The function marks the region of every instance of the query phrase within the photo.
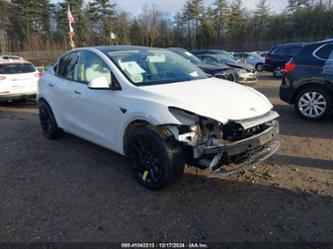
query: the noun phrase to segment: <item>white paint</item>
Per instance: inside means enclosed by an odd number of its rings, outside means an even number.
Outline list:
[[[273,107],[266,97],[255,90],[251,88],[228,81],[215,78],[150,86],[137,87],[130,83],[113,63],[101,51],[91,48],[85,48],[82,50],[89,50],[99,55],[107,64],[121,85],[122,91],[88,89],[87,85],[57,77],[51,68],[44,74],[39,83],[38,98],[45,98],[53,110],[58,125],[68,132],[117,152],[123,154],[123,138],[126,129],[131,122],[138,120],[143,120],[154,125],[183,125],[169,110],[169,106],[188,111],[214,120],[224,124],[231,120],[246,120],[259,117],[270,112]],[[126,110],[125,114],[122,110]]]

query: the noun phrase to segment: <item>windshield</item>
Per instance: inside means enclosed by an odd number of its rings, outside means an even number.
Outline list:
[[[199,68],[182,57],[170,51],[162,50],[141,50],[121,51],[109,52],[108,55],[130,81],[137,86],[146,85],[162,84],[195,80],[208,78],[204,72],[199,69]]]
[[[0,65],[0,74],[13,74],[28,73],[32,73],[36,71],[36,70],[33,65],[26,63],[24,64],[21,63],[17,64],[6,64]]]
[[[227,64],[231,64],[229,63],[233,64],[237,64],[237,61],[232,58],[231,58],[227,56],[219,56],[215,58],[217,59],[217,60],[222,63]]]
[[[184,51],[185,52],[181,52],[180,55],[181,55],[186,59],[191,62],[197,65],[198,64],[202,62],[196,57],[192,54],[190,52]]]

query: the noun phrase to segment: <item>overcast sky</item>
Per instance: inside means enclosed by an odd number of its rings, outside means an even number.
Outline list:
[[[176,12],[181,10],[186,0],[113,0],[111,1],[117,4],[119,9],[129,12],[133,15],[137,15],[141,13],[142,9],[146,4],[150,5],[150,4],[154,3],[164,12],[168,12],[172,14]],[[274,11],[279,12],[283,10],[287,5],[288,0],[268,0],[269,3]],[[243,0],[244,6],[250,9],[254,9],[258,0]],[[215,0],[203,0],[207,6]],[[55,2],[59,2],[61,0],[52,0]]]
[[[167,12],[174,13],[182,9],[184,4],[186,0],[140,0],[142,1],[134,0],[121,0],[119,1],[113,0],[113,2],[117,3],[118,7],[131,13],[134,15],[136,15],[140,13],[142,9],[145,4],[150,4],[154,3],[158,5],[162,11]],[[279,12],[284,9],[287,5],[288,0],[268,0],[269,3],[274,11]],[[243,2],[244,6],[250,9],[254,9],[258,0],[243,0]],[[211,4],[215,0],[204,0],[204,1],[207,5]]]

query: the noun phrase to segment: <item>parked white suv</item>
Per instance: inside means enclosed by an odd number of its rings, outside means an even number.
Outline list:
[[[24,99],[28,98],[35,97],[37,92],[38,81],[42,74],[29,62],[20,57],[14,56],[0,56],[0,101],[5,102],[11,102],[18,99]]]
[[[133,46],[107,46],[109,47],[82,48],[66,52],[40,79],[38,96],[41,126],[45,136],[51,139],[62,137],[67,132],[129,157],[130,165],[136,179],[145,186],[152,189],[161,189],[178,178],[183,174],[185,164],[209,170],[211,177],[225,176],[237,172],[264,160],[273,154],[280,146],[276,138],[279,131],[277,119],[279,115],[272,110],[273,107],[266,97],[255,90],[232,82],[210,77],[193,64],[180,56],[168,50]]]

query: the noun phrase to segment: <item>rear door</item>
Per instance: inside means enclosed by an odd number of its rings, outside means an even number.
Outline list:
[[[55,72],[55,75],[50,77],[47,82],[48,96],[51,97],[51,104],[53,111],[60,126],[66,130],[69,125],[71,118],[72,120],[71,114],[67,111],[70,101],[69,103],[70,94],[69,90],[69,86],[74,79],[75,75],[75,68],[77,63],[78,57],[78,52],[74,51],[66,54],[62,57],[60,59],[58,63],[54,68]]]

